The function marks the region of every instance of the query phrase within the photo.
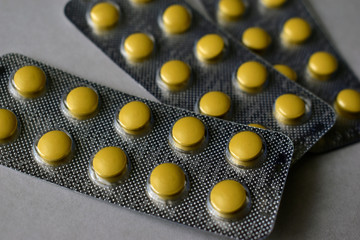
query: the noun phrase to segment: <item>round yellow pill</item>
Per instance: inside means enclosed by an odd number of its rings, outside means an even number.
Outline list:
[[[180,119],[173,125],[172,132],[172,137],[174,141],[174,143],[176,147],[186,151],[194,150],[199,147],[199,146],[203,141],[205,137],[205,128],[204,124],[200,120],[195,117],[184,117]]]
[[[129,60],[136,61],[141,61],[145,59],[150,56],[154,48],[154,43],[153,41],[147,34],[143,33],[135,33],[130,35],[125,39],[124,44],[124,48],[126,55],[127,56]]]
[[[236,19],[240,17],[244,14],[246,9],[243,0],[220,0],[218,6],[218,8],[220,15],[221,16],[226,19]]]
[[[282,6],[287,0],[261,0],[262,4],[267,7],[270,8],[277,8]]]
[[[242,36],[242,41],[244,45],[248,48],[252,50],[259,51],[266,50],[264,49],[268,48],[271,43],[271,38],[269,34],[263,29],[259,27],[252,27],[245,30]]]
[[[167,88],[171,90],[179,90],[184,89],[187,85],[190,79],[191,73],[190,67],[185,62],[178,60],[172,60],[167,62],[161,67],[160,74],[160,78]]]
[[[263,152],[263,142],[260,136],[254,132],[248,131],[243,131],[234,135],[231,139],[228,146],[228,150],[231,155],[232,159],[230,159],[234,164],[242,166],[249,166],[248,162],[258,159]]]
[[[107,29],[113,27],[118,22],[119,18],[119,11],[117,7],[113,4],[109,2],[101,2],[93,6],[90,12],[90,18],[95,27],[103,29]]]
[[[360,92],[356,90],[352,89],[344,89],[339,92],[336,98],[335,107],[336,111],[340,114],[344,115],[346,117],[353,117],[358,118],[360,114]]]
[[[178,165],[171,163],[163,163],[154,168],[150,176],[150,184],[151,188],[156,194],[162,198],[168,199],[173,197],[181,193],[185,186],[186,181],[185,180],[185,175],[182,169]]]
[[[70,113],[75,117],[81,119],[86,118],[92,115],[97,110],[98,104],[98,96],[96,92],[92,89],[88,87],[77,87],[69,92],[66,98],[66,106]]]
[[[221,216],[226,218],[239,211],[243,209],[246,205],[247,198],[245,189],[242,184],[234,180],[225,180],[216,184],[211,191],[209,200],[211,205]]]
[[[276,118],[286,124],[290,124],[294,123],[302,117],[303,117],[306,111],[305,103],[301,98],[294,94],[283,94],[276,99],[275,106],[275,114]]]
[[[338,63],[335,57],[329,53],[327,52],[315,52],[310,58],[308,64],[308,69],[312,77],[313,77],[319,80],[326,80],[336,71],[338,67]]]
[[[266,127],[260,124],[254,123],[250,123],[252,124],[248,124],[248,126],[259,128],[264,129],[268,129]]]
[[[237,73],[236,75],[238,84],[241,89],[247,92],[256,92],[260,90],[261,90],[267,79],[267,71],[265,67],[265,66],[258,62],[254,61],[249,61],[244,63],[238,68]]]
[[[14,136],[15,132],[16,134],[17,126],[18,126],[17,119],[14,113],[11,111],[7,109],[0,109],[0,142],[4,140],[9,139]]]
[[[94,170],[98,176],[107,180],[111,182],[116,182],[126,169],[127,161],[127,157],[125,153],[122,149],[118,147],[110,146],[111,147],[106,147],[97,152],[94,157],[92,162]]]
[[[187,9],[183,6],[178,4],[174,4],[174,5],[169,6],[164,12],[162,16],[162,21],[166,32],[173,34],[177,34],[185,32],[190,26],[191,24],[191,16]]]
[[[299,44],[304,42],[305,41],[310,37],[311,33],[311,28],[309,24],[306,20],[303,19],[298,17],[294,17],[286,21],[283,27],[283,29],[281,35],[282,39],[289,43]]]
[[[71,139],[65,132],[57,130],[53,130],[55,131],[50,131],[44,134],[39,140],[37,144],[37,151],[40,157],[46,162],[50,163],[54,163],[60,161],[64,159],[70,154],[72,145],[72,141]]]
[[[118,116],[118,120],[120,124],[124,131],[130,134],[134,135],[139,134],[149,126],[150,121],[151,117],[151,113],[150,109],[145,103],[137,101],[133,101],[128,103],[124,106],[121,109]]]
[[[222,92],[218,91],[212,91],[207,93],[202,96],[199,102],[199,109],[201,113],[207,115],[215,117],[221,117],[225,115],[229,112],[231,104],[231,100],[229,96],[226,94]]]
[[[216,34],[208,34],[204,36],[197,42],[196,47],[196,52],[199,59],[205,61],[211,61],[216,59],[221,56],[225,48],[225,44],[223,39],[220,35]]]
[[[16,71],[13,78],[13,82],[14,86],[18,93],[24,97],[29,98],[35,97],[41,93],[45,89],[46,81],[46,76],[42,69],[38,67],[34,66],[25,66]]]
[[[280,64],[276,64],[278,65],[274,65],[274,68],[282,74],[291,80],[296,81],[297,79],[297,75],[295,71],[293,69],[286,65]]]

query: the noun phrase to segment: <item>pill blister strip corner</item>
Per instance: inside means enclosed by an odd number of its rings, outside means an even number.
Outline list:
[[[297,73],[298,77],[297,82],[324,100],[332,106],[339,91],[343,89],[350,88],[360,91],[360,81],[337,51],[320,26],[307,7],[304,1],[300,0],[287,1],[284,5],[278,8],[274,9],[267,8],[263,6],[260,0],[251,1],[245,0],[247,7],[245,15],[238,20],[220,24],[221,19],[217,17],[218,0],[201,0],[204,6],[211,18],[241,42],[243,32],[250,27],[260,27],[269,33],[272,39],[272,45],[260,56],[273,64],[284,64],[289,66]],[[360,120],[351,120],[338,117],[335,125],[315,146],[311,151],[316,152],[325,152],[360,141]],[[311,79],[306,72],[307,64],[311,55],[318,51],[325,51],[330,53],[338,60],[339,66],[337,72],[325,81]],[[300,45],[287,47],[283,45],[280,37],[283,26],[286,21],[294,17],[299,17],[304,19],[310,24],[312,31],[310,38]]]
[[[141,6],[137,6],[127,1],[112,1],[119,6],[121,19],[117,27],[106,34],[97,34],[87,21],[85,13],[98,1],[72,0],[65,6],[65,14],[76,27],[91,40],[118,65],[163,103],[194,111],[194,107],[199,98],[207,92],[216,90],[221,91],[229,95],[232,101],[233,114],[230,120],[244,124],[257,123],[264,125],[269,129],[282,132],[291,138],[295,145],[294,162],[300,158],[331,128],[335,121],[335,115],[330,106],[303,88],[284,77],[261,59],[249,51],[236,41],[217,28],[188,6],[184,1],[168,0],[152,1]],[[273,115],[273,109],[276,98],[285,93],[294,93],[311,103],[311,115],[307,122],[297,125],[285,126],[277,121]],[[189,88],[176,94],[165,92],[157,85],[156,80],[159,68],[166,62],[173,59],[185,61],[191,68],[195,79]],[[265,65],[269,74],[268,82],[264,90],[257,94],[248,94],[235,89],[232,82],[233,74],[242,63],[250,60],[259,62]],[[120,52],[120,48],[123,38],[134,32],[143,32],[151,34],[155,40],[155,53],[147,60],[136,64],[128,62]],[[194,54],[194,47],[196,40],[208,33],[218,33],[229,41],[228,51],[222,60],[213,64],[204,64],[197,59]],[[182,34],[172,36],[164,32],[158,24],[158,18],[165,9],[171,4],[181,4],[192,11],[192,24],[189,30]]]
[[[0,164],[19,171],[93,197],[130,209],[203,230],[238,239],[260,239],[268,235],[273,227],[290,165],[293,151],[293,144],[287,136],[277,132],[253,128],[243,125],[197,114],[193,112],[138,98],[79,78],[19,54],[9,54],[1,57],[0,107],[9,109],[15,113],[21,125],[20,135],[14,142],[6,145],[0,145]],[[242,182],[249,190],[251,197],[251,209],[248,215],[240,220],[231,222],[218,220],[211,217],[206,206],[208,193],[215,184],[224,179],[232,179]],[[151,170],[156,166],[165,162],[173,162],[182,167],[188,176],[190,186],[189,195],[177,205],[159,207],[146,195],[146,183]],[[104,188],[91,181],[88,172],[90,159],[98,150],[106,146],[119,146],[126,152],[131,163],[131,169],[128,179],[122,184],[113,188]],[[70,163],[54,168],[47,168],[39,164],[32,154],[32,146],[38,134],[50,129],[64,129],[71,135],[75,143],[75,153]],[[264,140],[267,151],[265,160],[259,168],[249,169],[239,169],[229,164],[225,159],[225,151],[229,140],[233,134],[245,130],[257,132]],[[177,152],[171,148],[168,141],[169,131],[176,120],[185,116],[197,116],[208,128],[209,140],[204,150],[197,154],[186,154]],[[133,100],[142,101],[150,107],[154,120],[153,128],[149,134],[140,138],[128,139],[119,135],[114,126],[114,117],[118,108]],[[101,105],[98,114],[89,120],[75,121],[62,114],[60,102],[66,89],[84,85],[90,86],[97,91],[101,100]],[[47,92],[37,99],[22,101],[13,97],[8,90],[9,78],[14,71],[25,65],[34,65],[40,67],[45,73],[49,82]]]

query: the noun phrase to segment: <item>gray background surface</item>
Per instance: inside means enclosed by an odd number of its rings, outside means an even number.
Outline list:
[[[218,239],[218,236],[117,207],[88,197],[0,166],[0,239],[155,239]],[[360,239],[360,143],[322,155],[307,155],[291,169],[274,231],[269,239]],[[0,0],[0,55],[15,52],[23,54],[87,79],[138,96],[154,100],[154,98],[119,68],[105,55],[79,32],[64,16],[63,9],[68,0]],[[314,9],[338,49],[357,75],[360,76],[360,0],[312,0],[308,2]]]

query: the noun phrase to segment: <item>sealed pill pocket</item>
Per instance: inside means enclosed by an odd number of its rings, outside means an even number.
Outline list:
[[[161,102],[210,116],[245,124],[260,124],[271,130],[279,131],[290,137],[295,144],[294,162],[299,159],[329,130],[335,121],[335,115],[330,106],[309,92],[280,74],[260,58],[240,44],[233,38],[206,20],[183,1],[177,0],[169,0],[149,1],[141,4],[137,4],[130,1],[92,1],[72,0],[65,6],[65,14],[76,27],[92,41],[120,67],[141,84]],[[117,9],[119,16],[115,25],[99,33],[92,20],[87,17],[105,3],[104,13]],[[265,40],[252,46],[260,51],[264,47],[271,47],[273,43],[263,31],[257,29],[249,34],[251,39],[261,39],[257,36],[265,36]],[[292,112],[292,106],[286,101],[288,94],[292,94],[290,98],[297,107],[297,112]],[[180,149],[176,141],[174,141],[173,147]],[[103,21],[108,21],[104,16]]]

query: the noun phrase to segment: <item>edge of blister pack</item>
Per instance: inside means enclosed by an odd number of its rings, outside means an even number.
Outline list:
[[[0,108],[11,109],[22,126],[15,140],[0,146],[0,164],[7,167],[86,195],[135,211],[235,239],[262,239],[269,235],[274,226],[277,213],[291,162],[294,146],[287,136],[277,132],[255,128],[198,114],[185,110],[128,95],[119,91],[90,82],[19,54],[7,54],[0,58]],[[215,184],[226,179],[234,180],[243,185],[246,196],[245,207],[238,209],[241,215],[235,214],[237,218],[229,220],[213,217],[207,207],[209,193]],[[175,121],[186,116],[197,117],[206,127],[209,135],[207,144],[202,151],[195,153],[184,153],[174,150],[169,143],[169,132]],[[253,168],[239,168],[229,164],[226,158],[227,145],[234,134],[244,131],[250,131],[259,135],[266,151],[260,151],[265,156],[260,165]],[[50,83],[45,93],[41,97],[25,101],[16,98],[9,92],[8,85],[9,78],[14,69],[28,65],[37,66],[44,71]],[[119,133],[114,124],[114,116],[122,106],[135,100],[143,102],[150,108],[153,119],[152,129],[146,134],[137,138],[131,138]],[[76,121],[69,118],[61,109],[61,103],[64,92],[79,85],[86,85],[96,90],[102,103],[95,115],[88,119]],[[50,167],[38,162],[33,154],[38,137],[44,133],[54,129],[62,130],[72,147],[71,160],[59,165]],[[148,195],[149,176],[153,169],[163,163],[173,163],[180,167],[180,180],[185,181],[185,188],[167,201],[158,201]],[[122,165],[123,170],[120,175],[108,176],[102,175],[106,181],[100,182],[88,171],[92,166],[95,153],[108,146],[122,148],[122,156],[127,162]],[[59,160],[71,155],[66,154]]]
[[[318,96],[332,106],[336,114],[336,122],[332,128],[313,146],[310,152],[318,153],[330,151],[360,141],[360,128],[359,109],[356,118],[348,117],[336,109],[336,101],[338,93],[344,89],[352,89],[358,91],[358,98],[360,98],[360,82],[359,80],[336,48],[323,25],[308,1],[283,1],[283,6],[279,6],[274,8],[268,8],[263,5],[260,0],[256,1],[246,1],[247,5],[247,11],[245,15],[235,21],[228,21],[222,22],[220,17],[217,12],[218,0],[202,0],[201,2],[212,20],[241,42],[243,31],[249,27],[257,26],[262,28],[269,33],[273,41],[269,48],[259,55],[273,64],[285,64],[292,68],[297,74],[297,82]],[[337,68],[334,73],[324,76],[319,76],[318,80],[310,74],[308,68],[308,62],[313,53],[324,51],[334,56],[337,61]],[[310,34],[304,41],[299,44],[285,44],[282,36],[283,32],[283,26],[287,20],[296,17],[304,19],[310,26]]]
[[[96,1],[71,0],[65,7],[65,14],[76,27],[94,43],[120,67],[142,85],[161,102],[193,111],[196,111],[196,104],[201,96],[210,91],[221,91],[230,96],[232,103],[231,117],[225,119],[245,124],[257,123],[267,126],[270,130],[279,131],[289,136],[295,144],[294,162],[301,158],[335,123],[335,114],[329,105],[308,91],[286,78],[276,71],[268,64],[245,48],[229,35],[217,28],[184,2],[179,0],[151,1],[141,6],[135,6],[127,1],[114,1],[121,9],[121,20],[116,27],[104,35],[96,33],[88,22],[86,16],[90,8]],[[305,116],[309,116],[308,121],[297,121],[293,124],[285,124],[274,117],[274,106],[276,100],[281,94],[294,93],[303,99],[305,103],[310,103]],[[183,91],[168,91],[158,84],[159,80],[159,70],[165,62],[175,59],[181,60],[191,67],[191,77],[190,81]],[[267,78],[263,87],[259,89],[261,93],[248,93],[234,86],[234,75],[241,64],[247,61],[256,61],[264,65],[267,72]],[[168,5],[181,4],[191,12],[192,22],[188,30],[181,34],[172,35],[165,32],[159,23],[159,16]],[[143,32],[150,36],[153,43],[153,52],[140,62],[129,61],[120,49],[123,49],[124,38],[135,32]],[[202,36],[209,33],[215,33],[223,38],[225,48],[210,63],[201,61],[197,57],[195,45]]]

